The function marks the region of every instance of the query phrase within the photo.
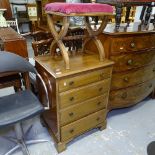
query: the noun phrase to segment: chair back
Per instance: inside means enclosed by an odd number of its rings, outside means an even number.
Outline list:
[[[25,59],[20,56],[16,55],[16,54],[5,51],[1,51],[0,54],[0,75],[1,73],[10,72],[31,72],[37,74],[37,72],[35,68]]]

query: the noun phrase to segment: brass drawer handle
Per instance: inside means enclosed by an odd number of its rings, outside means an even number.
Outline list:
[[[70,81],[69,84],[71,87],[74,83],[74,81]]]
[[[100,93],[103,89],[101,86],[99,89]]]
[[[149,88],[152,88],[153,85],[151,84],[153,83],[149,84]]]
[[[134,42],[133,42],[130,44],[131,48],[135,48],[136,47]]]
[[[74,97],[70,97],[70,99],[68,100],[73,101],[74,99]]]
[[[122,99],[126,99],[127,97],[127,92],[124,92],[121,96]]]
[[[97,104],[99,107],[101,104],[100,100]]]
[[[124,82],[129,82],[129,78],[128,77],[124,77],[123,81],[124,79]]]
[[[152,71],[155,72],[155,68],[154,67]]]
[[[127,62],[128,65],[133,65],[133,60],[131,59],[130,58]]]
[[[100,117],[96,117],[98,118],[95,120],[99,121],[100,119]]]
[[[74,114],[73,112],[70,112],[69,115],[70,116],[72,117]]]
[[[74,129],[71,129],[69,132],[72,134],[73,132],[74,134]]]

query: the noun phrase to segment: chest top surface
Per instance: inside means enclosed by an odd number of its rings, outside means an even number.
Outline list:
[[[87,54],[85,55],[71,56],[70,58],[71,68],[68,70],[66,70],[62,57],[53,58],[50,56],[39,56],[35,58],[36,63],[40,65],[42,67],[53,76],[56,78],[60,78],[66,76],[72,75],[73,74],[80,73],[85,71],[94,70],[94,69],[106,67],[112,65],[113,63],[112,61],[105,59],[103,62],[99,61],[99,56],[96,54],[95,54],[87,55]]]

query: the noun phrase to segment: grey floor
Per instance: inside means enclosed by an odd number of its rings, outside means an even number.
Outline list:
[[[60,155],[147,155],[147,146],[151,141],[155,141],[155,100],[150,99],[149,97],[135,106],[128,108],[110,111],[107,118],[107,128],[102,131],[97,130],[99,129],[94,129],[78,137],[72,141],[67,145],[67,150],[61,153]],[[23,123],[25,133],[29,127],[29,126],[33,125],[27,137],[28,140],[33,139],[45,139],[50,141],[47,143],[42,143],[29,146],[28,147],[32,155],[56,155],[58,154],[54,146],[54,141],[50,136],[47,130],[42,126],[38,117],[34,118],[35,119],[28,120]],[[14,136],[13,130],[7,129],[0,129],[0,155],[2,155],[8,150],[14,146],[14,143],[8,141],[2,136]],[[13,88],[6,89],[0,90],[0,96],[9,94],[13,92]],[[22,154],[19,148],[13,155],[22,155]],[[31,40],[29,39],[28,45],[30,45]],[[33,52],[28,55],[33,56]],[[31,50],[31,46],[27,49]]]

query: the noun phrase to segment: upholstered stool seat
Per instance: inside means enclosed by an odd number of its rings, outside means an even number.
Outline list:
[[[45,8],[46,11],[58,12],[60,13],[69,14],[67,15],[74,13],[78,14],[85,13],[113,13],[113,8],[109,5],[105,4],[89,3],[50,3],[46,5]]]

